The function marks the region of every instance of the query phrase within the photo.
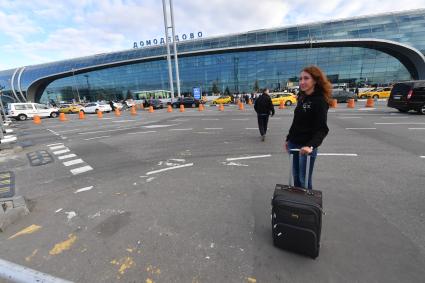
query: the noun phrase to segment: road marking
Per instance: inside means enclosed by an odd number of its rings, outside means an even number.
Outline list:
[[[75,175],[83,173],[94,169],[90,166],[88,165],[86,166],[85,166],[77,168],[70,170],[71,173]]]
[[[388,116],[383,116],[380,118],[386,119],[391,118],[406,119],[410,117],[402,117]]]
[[[87,141],[96,139],[107,138],[111,136],[98,136],[100,137],[96,137],[84,139],[85,140]]]
[[[231,119],[234,121],[247,121],[251,119],[248,118],[242,118],[238,119]],[[272,118],[275,119],[281,119],[279,118]]]
[[[358,155],[359,154],[345,153],[318,153],[318,155],[323,156],[346,156],[357,157]]]
[[[48,147],[53,146],[59,145],[63,145],[63,143],[56,143],[52,144],[49,144],[47,145]]]
[[[184,129],[169,129],[169,131],[189,131],[194,129],[192,128],[188,128]]]
[[[177,125],[178,124],[172,124],[168,125],[153,125],[144,126],[142,127],[150,129],[153,128],[160,128],[169,127]]]
[[[59,161],[60,160],[67,159],[71,158],[76,157],[76,154],[67,154],[69,155],[58,156]]]
[[[70,166],[77,164],[80,164],[84,162],[82,159],[74,159],[76,160],[66,161],[68,162],[63,162],[63,165],[67,167]]]
[[[77,128],[79,129],[65,130],[66,131],[61,131],[57,132],[62,134],[63,133],[65,133],[72,132],[81,130],[81,128]]]
[[[36,225],[33,224],[20,231],[13,235],[8,238],[9,240],[23,235],[30,234],[31,234],[41,229],[43,227]]]
[[[420,158],[425,158],[425,156],[420,156]]]
[[[203,128],[206,130],[221,130],[224,128]]]
[[[407,128],[410,130],[425,130],[425,128]]]
[[[346,128],[346,130],[376,130],[376,128]]]
[[[94,186],[89,186],[91,187],[87,187],[76,190],[74,193],[75,194],[82,192],[88,191],[92,189],[93,189]]]
[[[268,155],[264,155],[250,156],[241,157],[231,158],[227,158],[226,161],[234,161],[239,160],[252,159],[268,157],[271,157],[271,154],[266,154]]]
[[[130,122],[137,121],[135,120],[119,120],[117,121],[111,121],[114,123],[121,123]]]
[[[139,131],[141,132],[137,132],[127,133],[131,135],[138,134],[152,133],[156,133],[158,131]]]
[[[53,154],[58,155],[69,152],[71,151],[68,149],[63,149],[65,150],[54,151]]]
[[[425,125],[425,123],[423,122],[400,122],[392,123],[380,122],[376,122],[373,124],[380,125]]]
[[[193,163],[187,163],[189,164],[185,164],[171,167],[166,168],[153,171],[147,172],[146,175],[150,175],[166,171],[182,168],[187,167],[193,166]]]
[[[345,117],[337,117],[340,119],[360,119],[364,117],[354,116],[347,116]]]
[[[376,108],[360,108],[356,110],[360,111],[367,111],[376,110]]]
[[[43,273],[29,268],[25,266],[23,266],[1,259],[0,260],[0,278],[4,278],[8,281],[17,282],[35,282],[68,283],[72,283],[72,282]]]
[[[258,130],[258,128],[244,128],[247,130]]]
[[[63,145],[60,145],[56,146],[50,147],[51,150],[55,150],[63,148],[65,148],[65,146]]]
[[[221,119],[215,118],[204,118],[200,120],[207,121],[217,121]]]

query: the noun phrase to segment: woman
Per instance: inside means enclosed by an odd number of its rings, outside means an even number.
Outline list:
[[[314,164],[317,154],[318,148],[322,143],[329,131],[327,124],[327,115],[332,94],[332,85],[329,81],[324,73],[316,66],[310,66],[303,69],[300,75],[300,79],[299,83],[300,91],[297,105],[294,111],[294,118],[286,139],[285,147],[288,152],[294,149],[300,150],[294,153],[293,173],[294,181],[294,186],[299,187],[307,188],[305,183],[306,165],[306,155],[311,155],[310,170],[308,180],[308,189],[312,189],[312,175]]]
[[[257,115],[258,125],[262,141],[264,142],[267,131],[269,116],[270,115],[273,117],[275,113],[274,107],[271,99],[269,95],[269,89],[267,88],[263,90],[262,95],[258,98],[256,100],[254,106],[254,108],[257,113]]]

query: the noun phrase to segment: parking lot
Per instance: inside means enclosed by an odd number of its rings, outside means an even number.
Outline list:
[[[138,110],[136,116],[127,111],[118,118],[111,112],[100,119],[95,115],[86,115],[86,119],[80,120],[77,115],[69,115],[66,122],[51,118],[42,119],[41,125],[34,125],[32,121],[14,122],[14,128],[23,151],[0,154],[0,171],[14,171],[17,193],[27,198],[31,213],[0,234],[0,258],[74,282],[421,282],[425,277],[425,170],[425,118],[417,113],[401,113],[386,106],[386,101],[380,101],[372,108],[364,108],[365,101],[358,101],[355,109],[348,109],[344,103],[329,111],[328,122],[330,133],[319,150],[312,185],[324,194],[324,215],[320,256],[315,260],[275,248],[271,242],[270,203],[275,184],[288,182],[289,158],[283,151],[283,142],[292,121],[293,107],[280,110],[269,120],[269,129],[265,142],[260,141],[255,111],[249,106],[242,112],[234,105],[226,106],[223,112],[213,105],[200,113],[197,108],[169,113],[164,109],[150,113]],[[27,155],[40,150],[47,151],[53,162],[33,167]],[[24,232],[18,233],[31,225],[36,225]]]

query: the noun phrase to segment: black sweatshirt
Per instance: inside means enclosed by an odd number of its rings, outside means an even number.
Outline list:
[[[268,95],[263,94],[257,98],[255,102],[254,108],[258,115],[259,114],[265,114],[270,115],[271,113],[272,117],[275,113],[274,107],[270,96]]]
[[[301,95],[294,111],[294,119],[288,134],[286,140],[299,145],[306,146],[311,146],[315,148],[321,145],[324,139],[327,135],[329,131],[327,124],[327,115],[329,106],[324,97],[323,94],[315,91],[312,95]]]

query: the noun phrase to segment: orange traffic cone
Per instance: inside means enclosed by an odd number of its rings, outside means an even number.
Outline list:
[[[151,107],[150,105],[148,113],[149,112],[150,113],[154,113],[154,109],[152,105]]]
[[[332,99],[330,108],[337,108],[337,104],[338,104],[336,99]]]
[[[67,119],[65,115],[65,113],[60,113],[59,116],[59,120],[62,121],[66,121]]]
[[[39,125],[37,124],[41,124],[41,120],[40,116],[36,115],[33,117],[33,123]]]
[[[204,110],[204,105],[203,104],[199,104],[199,109],[198,109],[200,112]]]
[[[85,116],[84,111],[79,111],[79,119],[81,120],[85,119]]]
[[[374,107],[374,102],[373,98],[368,98],[366,102],[366,103],[365,107]]]
[[[180,107],[180,112],[185,112],[185,109],[183,104],[181,104]]]
[[[354,99],[349,99],[347,104],[347,108],[355,108],[355,103]]]
[[[119,117],[120,115],[121,117],[121,113],[119,109],[117,107],[115,110],[115,116]]]
[[[133,116],[138,114],[137,113],[136,110],[134,106],[132,106],[130,110],[130,114]]]
[[[103,118],[103,112],[99,110],[97,112],[97,117],[100,118],[98,119]]]
[[[279,109],[285,109],[286,108],[284,102],[285,101],[281,101],[279,107]]]
[[[224,106],[225,105],[221,104],[219,106],[219,111],[224,111]]]
[[[171,105],[168,105],[167,110],[168,114],[169,113],[173,112],[172,107]]]
[[[244,110],[244,104],[241,102],[239,102],[239,110],[243,110],[242,111]]]

